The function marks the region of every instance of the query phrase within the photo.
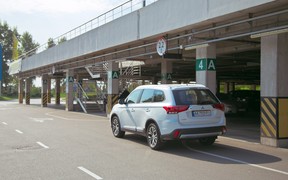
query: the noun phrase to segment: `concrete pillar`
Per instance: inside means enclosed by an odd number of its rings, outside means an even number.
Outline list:
[[[77,97],[81,99],[82,101],[83,97],[83,93],[79,86],[81,86],[82,89],[83,81],[82,79],[78,74],[76,78],[78,84],[77,89]]]
[[[251,85],[251,90],[256,90],[257,89],[257,85],[253,84],[255,85]]]
[[[46,74],[47,75],[42,75],[42,81],[41,96],[41,107],[47,107],[47,99],[48,101],[47,97],[48,99],[47,94],[47,89],[48,79],[48,75]]]
[[[55,104],[58,105],[60,104],[60,78],[56,78],[55,82],[56,80],[55,87]]]
[[[32,79],[31,78],[27,78],[25,81],[25,101],[26,105],[30,105],[30,97],[31,87]]]
[[[48,78],[47,81],[47,103],[51,103],[51,78]]]
[[[216,93],[216,86],[217,88],[216,81],[216,68],[215,64],[216,58],[216,45],[214,44],[210,44],[206,47],[197,48],[196,51],[196,81],[198,84],[202,84],[209,88],[213,93]]]
[[[66,76],[66,107],[66,111],[73,111],[74,109],[73,103],[74,97],[73,87],[74,83],[74,70],[70,69],[68,71],[67,69]]]
[[[223,83],[224,87],[224,92],[226,95],[229,91],[229,82],[225,82]]]
[[[229,85],[229,87],[228,92],[236,90],[235,89],[235,83],[234,82],[230,82]]]
[[[161,84],[171,84],[172,82],[172,70],[173,72],[172,66],[172,62],[166,59],[162,59],[161,66]]]
[[[261,143],[267,145],[278,147],[288,147],[288,89],[288,70],[287,72],[288,64],[288,33],[283,34],[272,35],[261,38]]]
[[[108,115],[111,111],[113,106],[118,102],[119,92],[119,64],[115,62],[109,62],[108,65],[108,74],[107,81],[108,79],[107,96],[107,105],[106,112]]]
[[[23,79],[19,78],[18,87],[18,100],[19,104],[23,104]]]

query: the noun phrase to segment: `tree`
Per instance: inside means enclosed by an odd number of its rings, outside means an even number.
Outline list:
[[[49,38],[47,43],[48,45],[47,49],[52,47],[56,45],[53,39],[54,38]]]
[[[15,27],[12,31],[11,29],[8,25],[7,22],[3,22],[3,24],[0,20],[0,43],[2,47],[3,60],[2,65],[2,74],[3,80],[2,78],[3,88],[3,93],[7,92],[7,88],[9,83],[12,81],[12,77],[9,75],[8,70],[9,68],[7,64],[8,63],[11,61],[12,61],[13,41],[13,35],[14,33],[16,37],[19,37],[19,35],[16,28]]]
[[[31,34],[27,32],[24,32],[22,36],[21,37],[20,42],[21,40],[21,49],[22,55],[31,56],[35,54],[37,50],[36,48],[39,46],[39,43],[35,43],[35,41],[33,39]]]

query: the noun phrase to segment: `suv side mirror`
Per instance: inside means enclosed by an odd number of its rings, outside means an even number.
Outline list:
[[[126,104],[125,100],[126,99],[122,98],[120,99],[119,99],[118,103],[121,104]]]

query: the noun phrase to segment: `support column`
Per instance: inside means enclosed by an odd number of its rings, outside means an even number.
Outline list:
[[[18,84],[18,100],[19,104],[23,104],[23,79],[20,78]]]
[[[25,81],[25,101],[26,105],[30,105],[30,99],[31,85],[32,79],[31,78],[27,78]]]
[[[78,75],[77,76],[76,80],[77,82],[78,84],[79,82],[79,86],[77,84],[77,90],[76,94],[77,92],[77,97],[82,100],[83,100],[83,94],[82,89],[79,88],[83,88],[82,84],[83,86],[83,81],[81,77]],[[80,85],[82,87],[79,87]]]
[[[223,83],[224,87],[224,92],[226,95],[229,91],[229,82],[225,82]]]
[[[47,102],[50,103],[51,103],[51,78],[48,78],[47,81]]]
[[[107,81],[108,79],[107,96],[107,106],[106,110],[107,116],[111,111],[113,106],[118,102],[119,94],[119,74],[120,76],[119,69],[119,64],[115,62],[109,62],[108,65],[108,76]]]
[[[46,74],[47,75],[42,75],[42,81],[41,96],[41,107],[47,107],[47,87],[48,79],[48,75]]]
[[[172,62],[166,59],[162,59],[161,66],[161,84],[171,84],[172,82],[172,70],[173,72],[172,66]]]
[[[73,111],[74,107],[73,106],[74,95],[73,91],[74,79],[74,70],[70,69],[68,71],[67,69],[66,76],[66,107],[66,111]]]
[[[261,38],[261,143],[267,145],[278,147],[288,147],[288,90],[288,78],[287,80],[288,72],[287,70],[288,66],[288,50],[288,33],[283,34],[272,35]]]
[[[216,68],[215,64],[216,58],[216,45],[214,44],[210,44],[206,47],[201,47],[196,49],[196,81],[198,84],[202,84],[209,88],[213,93],[216,93],[216,89],[217,85],[216,80]]]
[[[235,83],[234,82],[230,82],[229,85],[229,91],[228,92],[236,90],[235,89]]]
[[[55,104],[58,105],[60,104],[60,78],[56,78],[55,81],[56,81],[55,86]]]

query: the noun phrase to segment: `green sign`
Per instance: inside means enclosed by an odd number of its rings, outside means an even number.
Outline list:
[[[68,82],[74,82],[74,77],[73,76],[69,76],[68,78]]]
[[[108,73],[108,78],[117,79],[119,79],[120,73],[119,71],[111,71],[109,72]]]
[[[208,58],[204,58],[202,59],[197,59],[196,62],[196,71],[214,71],[216,70],[215,61],[217,59]]]

